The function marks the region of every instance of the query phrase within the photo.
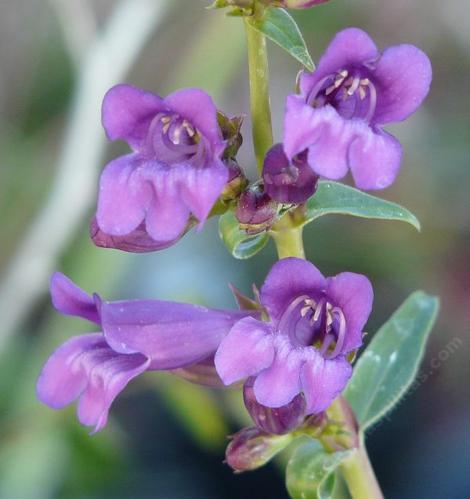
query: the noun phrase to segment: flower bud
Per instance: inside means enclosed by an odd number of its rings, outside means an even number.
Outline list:
[[[301,425],[303,423],[305,416],[306,403],[303,394],[299,394],[287,405],[277,408],[272,408],[261,405],[256,399],[253,388],[254,378],[249,378],[244,385],[244,402],[247,409],[258,428],[268,433],[281,435],[287,433]]]
[[[235,434],[226,449],[226,462],[232,469],[238,472],[253,470],[264,465],[291,442],[293,438],[291,435],[270,435],[263,432],[257,428],[245,428]]]
[[[253,184],[241,194],[236,212],[236,217],[244,229],[250,234],[256,234],[267,229],[273,224],[277,214],[277,203],[272,200],[260,184]]]
[[[195,224],[194,220],[190,219],[185,230],[174,240],[161,242],[153,240],[147,233],[144,222],[133,231],[123,236],[112,236],[102,231],[98,225],[96,218],[92,218],[89,230],[90,236],[95,245],[99,247],[106,248],[117,249],[123,251],[135,253],[143,253],[156,251],[165,249],[174,244]]]
[[[309,197],[313,195],[317,187],[318,177],[313,171],[308,164],[305,152],[299,155],[290,162],[284,153],[282,144],[275,144],[268,152],[265,159],[263,167],[263,176],[265,191],[271,198],[281,203],[298,204],[307,201]]]

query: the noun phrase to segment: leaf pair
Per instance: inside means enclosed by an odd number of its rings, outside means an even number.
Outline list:
[[[395,203],[381,199],[340,183],[327,181],[320,181],[316,193],[310,198],[306,204],[303,224],[307,224],[322,216],[333,214],[349,215],[364,218],[372,219],[393,220],[405,222],[420,230],[420,225],[418,220],[411,212]],[[219,230],[220,236],[229,250],[235,258],[244,259],[252,257],[267,244],[269,237],[266,232],[253,236],[248,234],[240,228],[239,224],[233,212],[229,211],[219,218]]]

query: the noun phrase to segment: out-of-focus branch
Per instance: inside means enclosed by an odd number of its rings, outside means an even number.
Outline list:
[[[121,0],[104,29],[97,34],[82,62],[61,156],[59,160],[57,174],[47,201],[28,230],[5,274],[0,285],[0,352],[4,347],[7,340],[27,315],[46,286],[47,279],[60,255],[67,246],[94,200],[99,165],[104,152],[106,142],[100,123],[100,108],[102,97],[108,88],[123,79],[150,35],[161,22],[170,2],[165,0]]]
[[[77,69],[81,69],[82,62],[95,38],[97,28],[95,17],[89,0],[49,0],[56,13],[61,25],[65,42],[71,57]]]

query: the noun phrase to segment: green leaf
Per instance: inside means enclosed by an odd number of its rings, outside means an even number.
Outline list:
[[[238,259],[247,259],[253,256],[267,244],[269,237],[266,231],[256,235],[248,235],[245,230],[241,229],[238,221],[232,211],[228,211],[219,218],[219,235],[233,256]]]
[[[356,364],[352,378],[344,394],[351,405],[362,428],[365,429],[376,422],[395,406],[410,386],[418,372],[419,365],[423,357],[427,339],[435,321],[439,306],[438,298],[428,295],[421,291],[417,291],[411,295],[382,327],[376,334]]]
[[[284,9],[276,8],[267,8],[261,18],[247,18],[250,25],[265,35],[265,36],[285,50],[310,71],[313,71],[315,67],[300,30],[293,18]]]
[[[334,471],[345,458],[349,456],[352,451],[341,451],[333,453],[327,453],[318,442],[311,440],[300,446],[294,451],[288,463],[286,470],[286,483],[289,494],[294,499],[328,499],[332,497],[335,483],[335,476]]]
[[[395,203],[381,199],[363,192],[359,190],[340,183],[328,181],[320,181],[316,192],[306,203],[306,224],[324,215],[335,214],[349,215],[364,218],[402,221],[410,224],[419,231],[420,229],[420,224],[417,218],[408,210]]]

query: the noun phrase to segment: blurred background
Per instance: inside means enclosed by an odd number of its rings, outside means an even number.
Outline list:
[[[249,261],[234,261],[218,238],[216,223],[212,220],[201,234],[192,233],[167,251],[146,255],[133,255],[95,248],[88,238],[88,223],[95,207],[98,174],[109,159],[126,150],[122,144],[107,144],[99,121],[100,103],[105,91],[116,82],[129,82],[163,95],[180,86],[200,86],[213,95],[220,108],[229,114],[249,114],[244,34],[239,20],[205,9],[210,0],[1,0],[0,7],[0,499],[191,498],[286,498],[282,468],[277,462],[253,473],[234,475],[222,461],[227,436],[248,421],[238,391],[212,392],[163,374],[149,373],[131,383],[114,405],[107,429],[92,438],[76,421],[73,407],[57,413],[37,403],[34,392],[36,376],[48,355],[65,338],[88,330],[86,322],[57,316],[49,302],[47,280],[53,270],[63,271],[84,289],[98,292],[108,299],[148,297],[189,301],[220,307],[235,306],[226,283],[231,282],[248,293],[252,282],[261,284],[276,255],[272,244]],[[372,335],[411,292],[419,287],[442,298],[442,309],[421,370],[428,376],[379,427],[371,431],[368,440],[371,457],[387,498],[467,499],[470,495],[470,401],[468,383],[470,375],[470,233],[470,98],[470,41],[468,1],[414,0],[334,0],[312,10],[292,13],[299,23],[316,61],[335,31],[354,24],[368,31],[381,47],[404,42],[416,44],[430,55],[435,70],[432,91],[424,106],[408,122],[389,128],[404,144],[405,155],[401,174],[393,187],[379,195],[404,205],[417,215],[424,227],[421,234],[402,224],[329,217],[305,229],[307,256],[327,274],[348,270],[369,274],[374,284],[377,301],[367,329]],[[298,67],[294,60],[270,43],[272,101],[276,138],[280,141],[284,98],[292,91]],[[253,178],[254,172],[249,123],[246,119],[240,161]]]

